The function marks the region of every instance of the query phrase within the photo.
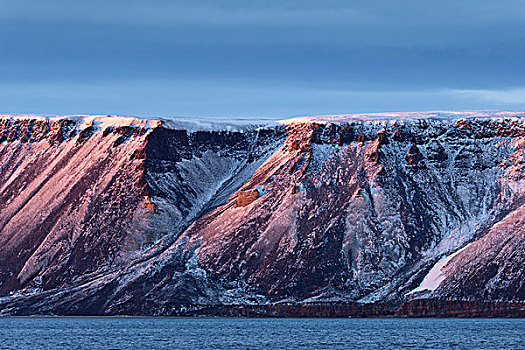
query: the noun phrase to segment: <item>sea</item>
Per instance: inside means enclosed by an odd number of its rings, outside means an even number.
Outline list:
[[[377,349],[525,349],[525,319],[396,319],[392,318],[376,319],[312,319],[182,318],[60,318],[48,317],[44,318],[0,318],[0,349],[226,349],[356,349],[360,350]]]

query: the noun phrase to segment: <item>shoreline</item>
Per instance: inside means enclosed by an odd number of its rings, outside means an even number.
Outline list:
[[[58,315],[48,314],[19,315],[15,314],[2,316],[0,318],[284,318],[376,318],[400,319],[407,318],[496,318],[518,318],[525,319],[525,301],[512,302],[498,301],[490,302],[429,299],[413,299],[399,305],[380,303],[365,304],[352,302],[281,303],[258,305],[200,305],[196,304],[180,305],[174,305],[172,311],[165,314],[149,315],[132,310],[128,313],[99,315],[87,314],[62,314]]]

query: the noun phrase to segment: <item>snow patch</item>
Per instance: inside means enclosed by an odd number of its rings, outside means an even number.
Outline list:
[[[159,118],[163,126],[170,129],[179,130],[185,130],[191,133],[199,131],[218,131],[241,132],[245,132],[264,128],[277,126],[277,122],[273,121],[261,119],[226,119],[228,120],[212,118],[171,118],[168,117],[164,118]]]
[[[334,115],[303,116],[281,120],[277,121],[284,125],[288,125],[302,123],[333,123],[356,122],[368,122],[378,124],[403,124],[407,121],[415,121],[423,119],[446,120],[453,120],[475,118],[482,118],[496,120],[508,119],[525,121],[525,112],[501,111],[496,111],[482,110],[480,111],[439,111],[417,112],[397,112],[375,113],[346,114]]]
[[[104,128],[110,126],[133,126],[151,128],[160,125],[160,120],[145,119],[132,116],[108,115],[64,115],[56,116],[34,115],[3,114],[0,114],[1,119],[32,120],[39,120],[56,121],[65,119],[75,121],[80,128],[84,128],[88,126],[93,125]]]
[[[471,244],[469,244],[450,255],[444,257],[438,261],[425,277],[419,286],[405,295],[410,295],[418,292],[429,291],[435,291],[446,277],[443,273],[443,268],[456,256],[468,247]]]

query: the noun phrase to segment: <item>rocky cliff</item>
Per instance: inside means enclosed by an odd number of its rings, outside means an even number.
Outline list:
[[[525,299],[524,276],[525,241],[521,223],[524,200],[525,119],[515,113],[446,113],[334,116],[292,119],[271,124],[198,127],[174,122],[105,116],[54,117],[6,116],[0,119],[0,313],[5,314],[187,314],[188,310],[240,310],[275,314],[279,309],[288,315],[321,312],[339,316],[371,313],[389,315],[430,315],[426,306],[442,305],[452,315],[462,315],[457,308],[473,306],[470,315],[486,316],[492,310],[513,314]]]

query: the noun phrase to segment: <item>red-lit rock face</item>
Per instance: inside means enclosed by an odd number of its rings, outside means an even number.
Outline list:
[[[197,221],[185,234],[204,268],[234,280],[241,278],[273,298],[331,298],[335,296],[357,300],[380,300],[386,297],[401,297],[415,287],[411,279],[421,273],[425,261],[429,262],[444,253],[459,248],[498,220],[498,213],[507,213],[512,202],[521,203],[521,194],[501,192],[502,183],[507,183],[507,177],[522,176],[522,166],[505,174],[499,166],[499,159],[512,158],[518,138],[503,139],[498,136],[501,130],[498,122],[488,121],[476,127],[485,129],[483,137],[471,137],[478,132],[441,122],[421,122],[411,126],[362,129],[362,125],[296,125],[288,131],[288,141],[253,175],[257,180],[247,184],[246,188],[252,187],[254,182],[262,184],[271,192],[246,208],[220,207]],[[342,137],[347,144],[335,146]],[[479,157],[481,149],[491,156]],[[401,130],[405,138],[396,140]],[[508,135],[517,133],[509,129]]]
[[[336,300],[398,303],[409,298],[421,297],[490,300],[525,300],[523,283],[524,241],[521,226],[523,195],[525,129],[523,121],[490,119],[442,120],[417,120],[389,122],[307,122],[230,132],[215,130],[179,130],[156,123],[84,123],[75,119],[41,120],[0,119],[0,248],[0,295],[25,291],[3,300],[9,313],[45,312],[64,313],[144,313],[169,314],[181,304],[247,303],[286,300],[332,301]],[[419,285],[432,266],[441,258],[474,241],[445,266],[443,281],[436,289],[404,296]]]
[[[254,189],[250,190],[240,191],[235,202],[235,207],[243,207],[248,205],[254,202],[260,195],[259,191],[257,189]]]
[[[146,140],[144,127],[108,127],[97,131],[92,125],[80,130],[74,120],[65,119],[53,120],[12,120],[0,119],[0,135],[9,135],[0,145],[0,244],[2,251],[0,258],[0,290],[2,294],[24,288],[49,289],[58,287],[84,274],[121,262],[140,247],[141,240],[148,240],[148,234],[131,227],[146,219],[136,211],[140,190],[138,179],[144,175],[140,160],[131,159],[129,155],[133,150],[143,148]],[[125,136],[128,142],[115,142]]]
[[[125,266],[139,258],[160,239],[173,240],[198,216],[221,203],[257,168],[265,154],[273,149],[284,131],[214,132],[198,131],[191,133],[181,130],[166,129],[156,123],[115,118],[103,118],[88,122],[75,119],[54,119],[0,118],[0,244],[2,251],[0,258],[0,296],[21,290],[40,293],[57,288],[67,288],[79,280]],[[236,174],[241,180],[231,181]]]

